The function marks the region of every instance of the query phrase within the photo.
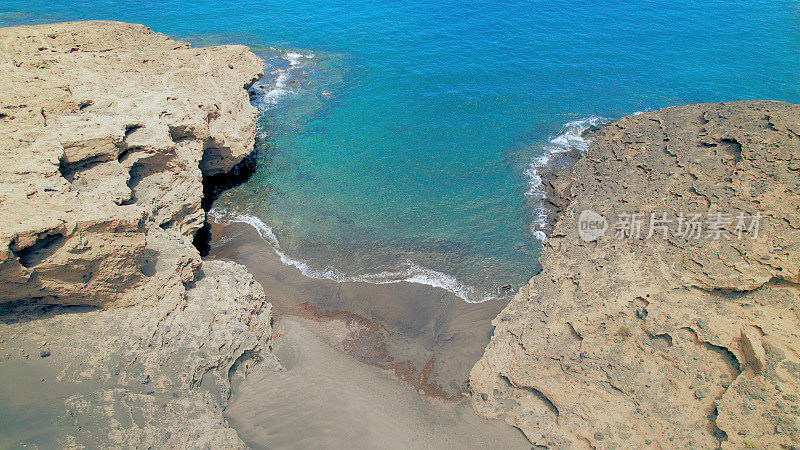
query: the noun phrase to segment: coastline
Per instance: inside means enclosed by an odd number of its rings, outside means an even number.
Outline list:
[[[138,26],[113,22],[83,22],[0,30],[13,45],[0,48],[0,60],[9,88],[0,90],[0,146],[4,251],[0,266],[0,403],[15,419],[0,426],[0,446],[104,447],[258,446],[361,444],[417,445],[422,447],[523,446],[527,443],[553,447],[685,446],[690,447],[790,447],[800,442],[800,353],[797,321],[800,302],[800,157],[800,105],[759,101],[682,106],[626,117],[599,131],[587,151],[554,152],[537,174],[553,226],[542,256],[542,270],[510,301],[466,302],[443,288],[406,282],[383,284],[311,278],[284,261],[256,227],[208,222],[210,178],[237,179],[236,166],[252,152],[256,120],[245,89],[258,77],[260,61],[242,45],[194,49]],[[607,233],[587,240],[578,227],[586,209],[609,218],[629,212],[682,214],[687,209],[710,215],[731,211],[765,219],[758,228],[739,229],[740,239],[681,239],[665,231],[642,238]],[[204,224],[210,230],[209,255],[203,259],[195,246]],[[117,84],[117,71],[126,69],[126,79],[137,83]]]
[[[218,224],[228,224],[235,223],[246,224],[255,229],[262,239],[269,244],[285,265],[292,266],[297,269],[305,276],[309,278],[334,281],[338,283],[365,283],[377,285],[382,285],[400,283],[410,283],[423,285],[441,289],[447,291],[468,303],[480,303],[496,300],[509,300],[509,292],[485,293],[482,298],[475,296],[475,289],[470,286],[466,286],[453,276],[424,267],[419,266],[410,261],[406,262],[403,269],[392,271],[375,272],[362,275],[347,276],[331,268],[320,270],[311,267],[303,261],[291,257],[282,250],[272,229],[257,217],[249,215],[211,209],[208,213],[209,220]]]
[[[292,260],[277,249],[274,235],[258,219],[240,218],[231,220],[225,213],[212,211],[208,217],[209,230],[208,259],[232,260],[244,265],[265,288],[267,297],[271,298],[277,323],[283,320],[303,326],[336,350],[361,362],[390,372],[394,378],[402,381],[418,392],[432,399],[459,402],[470,393],[468,381],[470,371],[488,344],[494,328],[492,322],[508,303],[511,297],[486,298],[483,302],[470,302],[448,286],[404,280],[382,283],[344,279],[326,273],[315,277],[303,263]],[[550,140],[549,151],[530,166],[536,173],[538,195],[529,197],[539,208],[545,224],[540,230],[549,234],[568,203],[569,177],[573,166],[587,151],[592,137],[601,129],[603,119],[594,118],[565,124],[565,132]]]
[[[565,204],[565,197],[570,185],[568,178],[572,167],[588,150],[591,140],[611,120],[600,117],[592,116],[587,118],[571,121],[563,125],[558,134],[548,139],[539,150],[541,154],[525,165],[523,173],[527,189],[524,194],[526,199],[525,209],[533,216],[530,225],[532,235],[540,241],[546,240],[546,235],[551,232]],[[368,283],[377,285],[399,283],[413,283],[444,289],[468,303],[480,303],[490,301],[508,302],[515,293],[511,285],[499,285],[495,291],[476,294],[476,289],[451,275],[417,265],[409,260],[402,269],[348,276],[331,267],[323,269],[313,267],[307,262],[289,255],[281,247],[273,230],[258,217],[237,212],[229,207],[230,200],[224,199],[225,206],[220,204],[218,208],[211,208],[210,202],[206,208],[210,221],[221,225],[236,223],[247,224],[256,230],[263,240],[269,244],[284,264],[295,267],[304,275],[310,278],[335,281],[339,283]],[[247,182],[247,178],[256,171],[254,159],[243,176],[238,182]],[[263,93],[254,97],[254,102],[261,104]],[[217,241],[226,239],[220,236]]]
[[[240,264],[200,257],[206,213],[217,193],[247,174],[247,157],[253,150],[256,117],[245,90],[261,71],[261,62],[242,45],[195,49],[139,26],[114,22],[80,22],[4,29],[0,32],[19,41],[9,54],[0,53],[0,63],[14,89],[4,90],[6,104],[26,104],[4,109],[0,125],[11,137],[0,180],[12,195],[0,203],[15,224],[4,229],[8,247],[0,271],[0,311],[0,403],[18,419],[0,426],[1,445],[179,447],[186,444],[245,448],[245,444],[224,415],[232,396],[259,397],[265,406],[281,400],[238,391],[252,373],[278,375],[284,368],[271,350],[284,337],[316,342],[315,355],[326,354],[348,373],[357,369],[373,380],[363,387],[347,382],[342,387],[354,394],[389,396],[406,402],[405,417],[421,408],[433,408],[397,429],[396,414],[384,415],[383,425],[404,436],[422,430],[436,444],[498,442],[518,446],[525,442],[516,429],[477,417],[463,400],[468,372],[488,341],[489,321],[504,306],[492,303],[470,304],[442,289],[407,282],[379,285],[307,279],[268,250],[253,261],[258,281]],[[301,319],[274,320],[288,311],[305,321],[288,336],[273,329]],[[324,383],[290,384],[305,397],[324,393]],[[350,305],[366,297],[365,309],[348,314],[331,308]],[[349,411],[361,417],[386,404],[364,404]],[[98,38],[85,52],[75,30]],[[321,307],[308,304],[302,295],[323,293]],[[246,227],[251,241],[267,245],[254,230]],[[128,84],[117,83],[119,70],[126,70]],[[272,255],[271,267],[263,267],[263,254]],[[271,301],[287,309],[274,315]],[[63,211],[49,204],[62,200]],[[352,422],[337,425],[354,430]],[[374,318],[388,317],[384,325]]]
[[[0,404],[7,421],[0,421],[0,447],[37,446],[60,448],[111,447],[180,447],[186,444],[246,448],[222,414],[230,394],[230,372],[246,373],[257,360],[270,360],[271,308],[260,286],[242,266],[229,262],[203,261],[191,240],[205,222],[203,178],[226,174],[254,150],[255,109],[250,105],[246,87],[261,75],[263,62],[243,46],[220,46],[195,49],[138,25],[105,20],[0,28],[0,86],[0,225],[0,375]]]
[[[544,153],[536,157],[529,163],[524,171],[527,182],[528,190],[524,193],[533,216],[531,231],[535,238],[542,242],[546,241],[548,235],[553,229],[564,207],[564,198],[569,190],[570,184],[568,180],[572,167],[589,149],[592,136],[596,136],[601,128],[611,121],[602,117],[592,116],[587,118],[566,123],[561,133],[549,139],[542,149]]]
[[[277,318],[283,315],[314,320],[323,328],[332,321],[342,322],[347,331],[344,335],[329,341],[335,347],[361,361],[392,371],[415,389],[435,397],[459,401],[467,390],[466,384],[470,369],[482,354],[492,330],[491,321],[508,301],[492,300],[481,303],[468,303],[444,289],[410,282],[383,284],[329,280],[307,277],[296,267],[284,264],[269,243],[263,240],[257,230],[244,223],[221,224],[212,221],[209,258],[235,261],[245,266],[265,288],[267,297],[271,299]]]
[[[623,118],[602,130],[565,178],[562,212],[540,258],[543,271],[529,282],[495,320],[492,341],[470,375],[473,406],[482,417],[502,419],[523,431],[532,444],[552,447],[593,448],[667,446],[741,448],[794,447],[800,438],[797,309],[800,304],[800,253],[797,142],[800,119],[800,106],[783,102],[755,100],[678,106]],[[707,231],[694,239],[681,234],[676,217],[688,212],[709,217],[756,218],[747,228],[733,220],[721,223],[719,238]],[[624,217],[668,217],[658,233],[624,232]],[[580,228],[588,216],[596,228]],[[715,231],[712,220],[701,224]]]

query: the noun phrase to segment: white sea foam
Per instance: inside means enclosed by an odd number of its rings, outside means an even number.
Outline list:
[[[281,250],[278,239],[273,230],[260,219],[251,215],[219,210],[215,208],[208,212],[209,217],[218,222],[236,222],[248,224],[254,228],[265,241],[269,243],[284,264],[295,267],[304,275],[311,278],[332,280],[340,283],[347,282],[362,282],[374,284],[389,284],[403,282],[415,283],[440,288],[448,291],[465,301],[471,303],[481,303],[498,297],[489,293],[479,298],[474,288],[464,285],[454,277],[416,264],[411,261],[406,261],[399,270],[352,276],[348,276],[332,268],[328,268],[321,270],[313,268],[305,262],[290,257]]]
[[[588,149],[589,141],[582,136],[584,131],[607,120],[600,117],[591,116],[587,118],[569,122],[564,125],[564,132],[550,139],[547,144],[543,146],[543,154],[535,158],[526,168],[524,173],[528,179],[528,189],[526,196],[535,200],[534,220],[531,231],[536,238],[542,241],[546,240],[546,235],[543,230],[547,224],[547,213],[543,202],[546,194],[543,188],[543,181],[538,170],[550,162],[554,156],[574,149],[585,153]]]
[[[271,71],[269,75],[261,78],[251,88],[251,92],[256,94],[254,102],[255,106],[260,110],[268,109],[274,106],[284,97],[291,94],[296,94],[298,91],[289,88],[289,80],[298,69],[305,66],[306,62],[311,60],[316,56],[312,53],[307,54],[291,51],[282,53],[281,58],[288,62],[288,66],[284,68],[277,68]]]

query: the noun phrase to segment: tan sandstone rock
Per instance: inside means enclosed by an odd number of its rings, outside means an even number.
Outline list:
[[[243,374],[257,357],[277,363],[270,355],[268,340],[271,334],[271,305],[265,301],[264,291],[243,266],[232,262],[208,261],[202,264],[202,276],[185,296],[171,296],[156,304],[107,309],[77,309],[60,306],[50,307],[28,303],[0,305],[0,336],[4,337],[0,356],[9,351],[12,357],[0,359],[0,399],[6,389],[14,389],[21,400],[3,403],[4,414],[27,419],[17,429],[13,422],[0,424],[0,445],[33,445],[46,448],[206,448],[246,448],[234,430],[229,427],[223,415],[230,393],[230,374],[237,368]],[[43,349],[48,350],[45,358],[39,356]]]
[[[0,395],[7,420],[0,421],[0,447],[32,446],[50,448],[186,448],[246,448],[222,415],[230,394],[230,374],[245,373],[254,360],[274,360],[270,354],[271,308],[262,289],[243,266],[230,262],[202,262],[191,240],[206,218],[201,205],[204,175],[224,174],[254,150],[255,114],[246,89],[262,72],[263,62],[243,46],[195,48],[154,33],[144,26],[112,22],[78,22],[0,29],[0,349]]]
[[[625,118],[604,128],[572,171],[570,200],[540,256],[542,269],[494,321],[496,328],[492,341],[470,375],[474,409],[483,416],[500,418],[521,429],[533,444],[558,448],[701,448],[786,447],[800,445],[800,111],[800,106],[777,102],[751,101],[675,107]],[[648,238],[651,215],[676,219],[681,214],[698,213],[707,219],[716,212],[733,215],[726,227],[728,239],[710,236],[680,237],[659,228]],[[579,237],[577,218],[587,209],[603,215],[610,225],[604,237],[586,242]],[[643,220],[641,239],[615,237],[621,213],[640,213]],[[748,218],[762,215],[757,236],[748,219],[740,240],[736,229],[740,212]]]
[[[255,130],[254,109],[245,88],[260,76],[264,64],[244,46],[196,47],[161,36],[140,25],[95,21],[6,28],[0,29],[0,246],[0,301],[39,299],[61,304],[126,305],[159,298],[193,279],[201,259],[190,243],[195,232],[202,226],[205,216],[201,208],[202,176],[226,172],[253,150]]]

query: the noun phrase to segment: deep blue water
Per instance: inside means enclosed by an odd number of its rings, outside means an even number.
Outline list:
[[[590,117],[612,118],[676,104],[761,98],[800,102],[800,7],[796,2],[755,0],[690,2],[656,1],[432,1],[187,1],[5,0],[0,5],[0,25],[10,25],[68,20],[111,19],[143,23],[160,32],[201,45],[244,42],[267,60],[269,76],[260,85],[255,100],[262,108],[259,145],[262,163],[253,179],[220,201],[218,212],[250,214],[271,228],[287,261],[303,267],[310,275],[332,277],[365,276],[375,282],[405,278],[445,284],[475,301],[506,283],[519,287],[536,271],[540,242],[536,237],[536,192],[531,193],[531,162],[563,144],[582,145],[576,134]]]

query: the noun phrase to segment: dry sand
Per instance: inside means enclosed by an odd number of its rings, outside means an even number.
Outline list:
[[[248,224],[212,224],[211,258],[231,259],[245,265],[263,287],[276,312],[274,351],[284,368],[263,364],[237,384],[225,415],[244,441],[254,448],[475,448],[487,447],[528,448],[529,444],[520,432],[502,422],[479,418],[466,400],[468,372],[482,354],[492,332],[491,321],[505,305],[504,300],[472,305],[441,289],[405,282],[394,284],[343,283],[306,277],[296,268],[283,264],[270,246]]]
[[[336,350],[304,325],[305,320],[285,316],[276,323],[276,331],[284,335],[275,339],[274,351],[284,367],[280,371],[261,366],[237,387],[225,415],[244,441],[254,448],[528,448],[529,444],[520,432],[500,421],[487,420],[477,416],[467,402],[448,402],[420,395],[389,372],[363,363]]]

